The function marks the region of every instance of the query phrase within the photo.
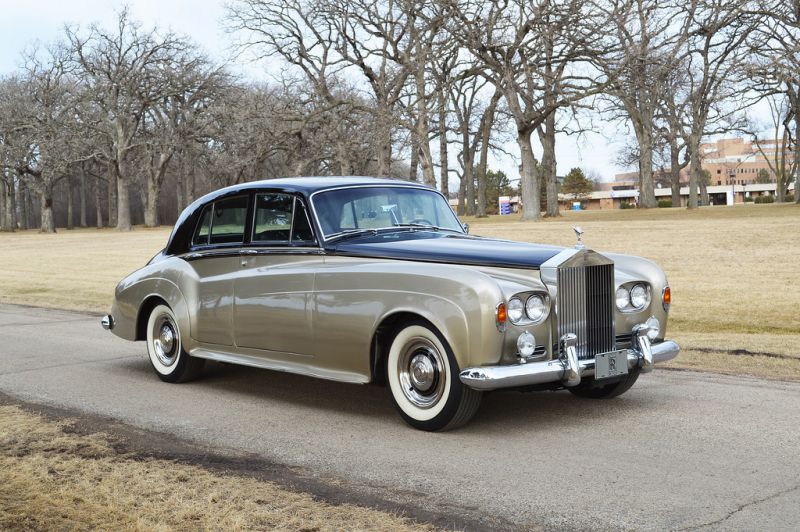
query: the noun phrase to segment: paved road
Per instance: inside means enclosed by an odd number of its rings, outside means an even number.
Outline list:
[[[497,393],[487,396],[476,419],[468,426],[452,433],[430,434],[408,429],[394,412],[387,391],[379,387],[339,384],[279,373],[210,364],[203,379],[186,385],[164,385],[153,375],[141,344],[127,343],[100,329],[97,318],[66,312],[0,305],[0,391],[21,399],[115,418],[128,424],[235,451],[253,453],[270,460],[343,481],[343,485],[429,510],[501,516],[518,527],[617,529],[798,529],[800,520],[800,385],[688,372],[658,371],[645,377],[625,396],[609,402],[582,401],[568,393]]]

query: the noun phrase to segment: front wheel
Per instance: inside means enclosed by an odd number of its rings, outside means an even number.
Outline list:
[[[634,370],[618,381],[605,385],[598,386],[593,380],[584,382],[574,387],[566,388],[575,395],[580,397],[596,399],[609,399],[621,395],[630,389],[638,379],[639,374],[639,370]]]
[[[459,369],[451,349],[440,333],[423,322],[410,322],[398,330],[391,344],[386,364],[387,378],[395,404],[404,420],[414,428],[429,431],[446,430],[456,428],[468,422],[475,414],[480,404],[481,393],[462,384],[458,377]]]
[[[184,350],[176,318],[172,310],[167,306],[162,304],[156,306],[150,313],[147,326],[147,346],[149,358],[156,373],[162,381],[173,383],[186,382],[195,378],[200,374],[205,360],[192,357]]]

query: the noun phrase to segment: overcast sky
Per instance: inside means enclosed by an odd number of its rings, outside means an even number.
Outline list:
[[[57,39],[62,35],[65,23],[85,27],[94,22],[104,25],[113,25],[116,11],[122,6],[123,2],[96,0],[0,0],[0,75],[11,73],[20,66],[20,52],[35,41],[47,43]],[[231,38],[223,31],[221,22],[225,12],[225,0],[131,0],[125,3],[131,8],[133,18],[148,26],[157,25],[189,36],[197,42],[213,57],[221,61],[230,57]],[[603,180],[612,180],[614,174],[625,170],[616,166],[615,159],[624,137],[616,133],[617,126],[606,126],[605,136],[590,133],[582,141],[566,136],[559,137],[557,144],[558,175],[564,175],[574,166],[598,173]],[[270,65],[247,64],[242,59],[229,65],[234,72],[250,77],[264,79],[269,77]],[[504,170],[512,178],[518,178],[517,161],[511,157],[499,157],[490,162],[490,167]],[[506,147],[506,151],[518,156],[516,144],[512,139]],[[536,154],[540,153],[540,148],[535,146]]]

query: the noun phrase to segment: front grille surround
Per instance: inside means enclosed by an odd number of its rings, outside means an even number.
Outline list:
[[[556,276],[557,295],[556,300],[557,326],[557,339],[568,333],[574,333],[577,337],[576,349],[579,360],[593,359],[597,354],[615,350],[616,344],[614,306],[614,265],[612,261],[592,251],[583,251],[557,267]]]

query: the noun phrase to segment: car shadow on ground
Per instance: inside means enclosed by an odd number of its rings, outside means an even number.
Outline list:
[[[333,412],[375,419],[384,419],[394,424],[400,422],[387,386],[348,384],[282,372],[208,361],[200,378],[191,383],[175,385],[163,383],[164,386],[205,387],[229,398],[239,397],[249,403],[255,400],[289,404],[323,412]],[[487,430],[501,430],[524,423],[544,429],[551,426],[563,429],[570,425],[585,426],[587,422],[601,418],[612,421],[652,413],[659,403],[641,389],[648,376],[644,376],[631,391],[620,397],[609,400],[595,400],[576,397],[564,390],[534,392],[496,391],[485,394],[479,411],[470,424],[460,431]],[[125,359],[116,362],[127,375],[135,374],[143,379],[158,380],[149,363],[145,358],[138,360]]]

